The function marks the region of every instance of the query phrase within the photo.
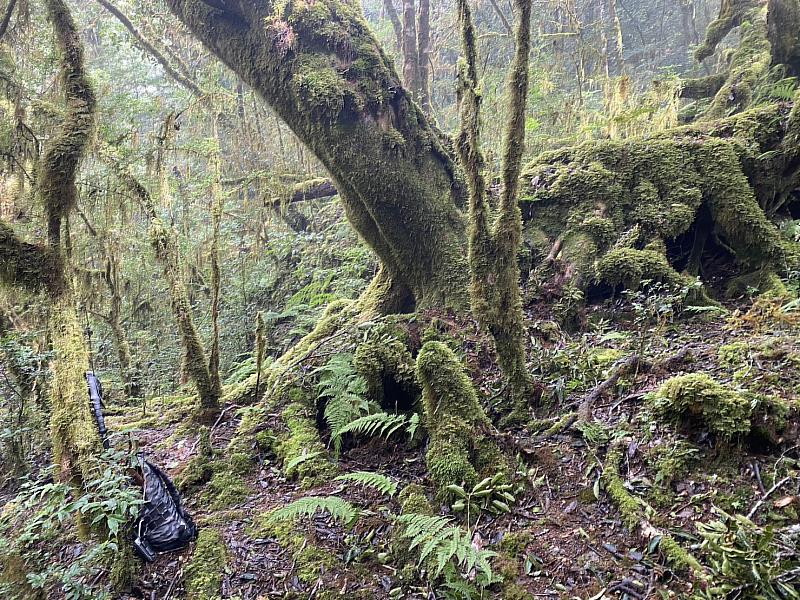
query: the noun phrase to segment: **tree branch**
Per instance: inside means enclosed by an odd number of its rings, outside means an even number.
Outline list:
[[[6,11],[5,15],[0,25],[0,39],[4,36],[9,26],[11,18],[17,2],[17,0],[10,0],[9,4]]]
[[[18,238],[11,226],[0,220],[0,282],[6,285],[20,287],[33,292],[37,292],[43,289],[54,290],[62,289],[64,281],[64,271],[62,261],[59,253],[46,246],[25,242]]]
[[[197,84],[174,68],[166,57],[150,42],[145,37],[134,25],[126,15],[109,0],[97,0],[106,10],[116,17],[136,40],[140,46],[160,64],[168,76],[187,89],[193,94],[199,97],[207,95]],[[210,0],[207,4],[214,6]]]

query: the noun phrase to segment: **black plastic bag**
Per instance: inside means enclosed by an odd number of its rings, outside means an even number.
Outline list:
[[[157,553],[173,551],[185,547],[197,536],[197,528],[189,515],[182,509],[180,496],[170,479],[156,466],[145,460],[140,456],[140,467],[143,480],[145,505],[143,505],[135,525],[135,533],[134,546],[142,557],[149,562],[155,560]]]

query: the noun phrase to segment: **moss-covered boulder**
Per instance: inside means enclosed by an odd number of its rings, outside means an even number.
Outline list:
[[[776,208],[795,201],[791,195],[796,177],[785,170],[798,148],[783,143],[794,120],[786,106],[776,104],[757,107],[732,117],[680,127],[641,138],[595,141],[542,154],[525,168],[521,206],[526,224],[526,239],[537,241],[532,248],[547,265],[556,266],[560,281],[585,290],[595,283],[613,287],[637,288],[643,280],[658,280],[674,286],[685,286],[694,279],[709,256],[722,257],[745,273],[759,272],[762,279],[798,263],[798,243],[783,238],[774,220]]]
[[[700,425],[707,428],[723,440],[730,440],[750,432],[753,407],[749,399],[741,392],[721,384],[708,375],[701,373],[694,373],[674,377],[666,381],[650,398],[650,404],[655,414],[668,420],[685,426]]]

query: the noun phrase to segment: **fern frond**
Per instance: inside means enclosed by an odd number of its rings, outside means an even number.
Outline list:
[[[334,496],[308,496],[295,501],[288,505],[275,510],[268,516],[267,523],[275,523],[285,521],[293,521],[300,518],[312,516],[319,511],[326,512],[336,521],[346,525],[351,524],[358,516],[358,511],[351,503]]]
[[[304,449],[303,453],[286,462],[284,466],[284,472],[288,474],[293,472],[296,467],[305,462],[321,455],[323,453],[320,451],[314,451],[309,453]]]
[[[363,416],[349,423],[337,432],[341,435],[348,433],[352,433],[361,434],[370,437],[381,437],[387,439],[408,421],[406,415],[393,415],[383,412]]]
[[[367,387],[366,380],[355,371],[353,364],[353,357],[349,354],[343,353],[334,356],[324,365],[314,370],[311,374],[319,374],[319,381],[317,387],[318,398],[326,400],[323,416],[331,431],[331,440],[334,450],[334,454],[338,457],[341,450],[342,436],[340,430],[349,423],[357,419],[366,413],[369,407],[365,397]]]
[[[363,485],[377,490],[392,497],[397,493],[397,482],[386,476],[378,473],[366,471],[360,471],[352,473],[337,476],[335,480],[349,481]]]
[[[409,540],[409,547],[413,549],[419,547],[419,564],[431,558],[436,566],[434,577],[439,577],[451,562],[465,572],[469,572],[476,568],[484,573],[488,580],[492,579],[490,560],[497,553],[486,550],[478,550],[472,546],[471,540],[461,527],[454,525],[451,518],[411,513],[398,517],[397,524],[403,527],[400,533],[401,538]]]

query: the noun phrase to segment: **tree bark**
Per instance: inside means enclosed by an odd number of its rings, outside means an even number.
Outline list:
[[[397,13],[393,0],[384,0],[384,5],[387,17],[389,18],[394,30],[396,38],[396,48],[398,52],[402,52],[402,45],[403,33],[402,24]]]
[[[416,13],[415,0],[402,0],[403,26],[402,48],[403,62],[403,78],[405,86],[415,94],[419,91],[419,57],[417,41]]]
[[[226,1],[226,8],[216,9],[199,0],[166,0],[170,8],[204,44],[265,99],[325,166],[340,194],[349,221],[381,259],[396,291],[402,287],[413,295],[417,307],[448,306],[460,310],[468,308],[465,221],[460,209],[465,205],[465,191],[444,136],[433,127],[413,102],[357,9],[349,3],[334,0],[298,1],[283,6],[278,12],[270,1]]]

